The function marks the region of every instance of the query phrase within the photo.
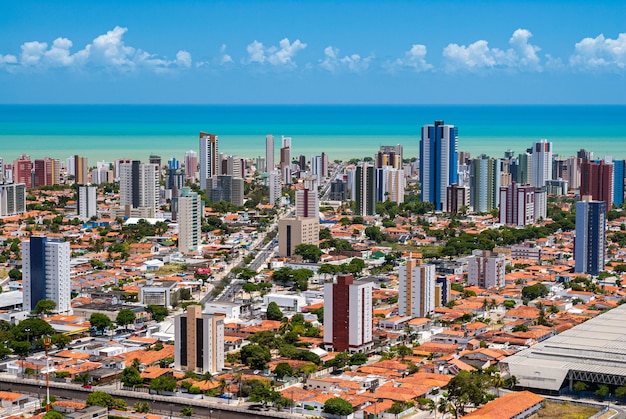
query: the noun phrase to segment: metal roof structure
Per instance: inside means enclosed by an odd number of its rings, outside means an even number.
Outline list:
[[[518,385],[522,387],[554,391],[558,391],[565,385],[571,389],[574,381],[621,386],[626,385],[626,303],[609,311],[507,358],[500,362],[501,370],[515,376],[518,381]]]

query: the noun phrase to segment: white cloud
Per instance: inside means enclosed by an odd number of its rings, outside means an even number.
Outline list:
[[[279,47],[274,46],[266,47],[260,42],[256,40],[249,44],[246,49],[248,53],[248,63],[268,63],[275,66],[288,66],[295,67],[296,63],[293,60],[297,52],[306,48],[307,44],[302,42],[297,38],[292,44],[287,37],[279,41]]]
[[[386,63],[384,66],[391,71],[395,71],[401,69],[408,69],[420,72],[430,70],[434,67],[426,61],[425,57],[427,53],[427,49],[425,45],[419,44],[413,44],[410,50],[406,51],[403,58],[398,58],[394,61]]]
[[[620,33],[616,39],[606,38],[601,34],[594,38],[586,38],[575,44],[575,53],[570,57],[569,62],[573,67],[591,70],[596,70],[623,71],[626,67],[626,33]]]
[[[325,58],[319,64],[322,68],[330,72],[334,72],[344,68],[352,72],[360,72],[368,69],[371,61],[375,56],[371,55],[363,58],[358,54],[354,54],[347,56],[339,57],[339,49],[331,46],[329,46],[324,49]]]
[[[146,68],[154,71],[161,72],[176,67],[187,68],[191,66],[191,54],[183,50],[177,52],[175,60],[171,60],[125,45],[123,38],[128,29],[117,26],[105,34],[97,36],[92,42],[74,54],[71,53],[72,41],[61,37],[55,39],[49,48],[46,42],[33,41],[22,44],[19,60],[13,55],[0,56],[0,63],[18,64],[22,67],[36,67],[40,68],[57,67],[73,67],[90,66],[129,71],[138,68]],[[13,68],[19,67],[16,64]]]
[[[226,48],[227,48],[226,44],[223,44],[220,49],[221,56],[220,60],[220,64],[223,65],[234,62],[232,58],[229,54],[226,53]]]
[[[511,47],[505,50],[494,48],[490,48],[486,40],[479,40],[467,46],[455,44],[450,44],[444,48],[443,53],[446,70],[451,71],[467,70],[474,71],[479,71],[485,69],[506,68],[513,69],[517,69],[521,71],[542,71],[542,67],[540,63],[540,59],[537,54],[540,48],[527,42],[533,33],[525,29],[517,29],[513,34],[509,40]]]

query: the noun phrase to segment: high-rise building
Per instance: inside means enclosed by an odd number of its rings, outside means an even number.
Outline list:
[[[580,165],[582,160],[580,158],[571,156],[566,161],[566,176],[565,178],[568,182],[569,187],[573,189],[580,189],[581,174]]]
[[[149,208],[153,213],[159,208],[159,168],[154,164],[145,164],[133,159],[130,163],[122,163],[119,165],[120,179],[120,207],[129,206],[132,208]]]
[[[32,311],[36,306],[38,302],[45,299],[54,301],[56,305],[55,311],[59,313],[67,313],[71,311],[70,268],[70,246],[69,242],[56,241],[44,236],[32,236],[29,241],[22,242],[22,249],[23,265],[22,269],[23,277],[23,307],[25,311]]]
[[[532,225],[536,221],[535,208],[535,188],[530,185],[521,185],[513,181],[510,186],[500,187],[500,208],[499,215],[500,223],[505,224],[510,224],[520,226]]]
[[[213,202],[217,202],[224,201],[239,206],[243,206],[244,198],[244,183],[243,179],[227,175],[218,175],[209,179],[207,184],[208,186],[206,193],[207,199]]]
[[[168,160],[167,170],[176,170],[180,169],[180,162],[174,157]]]
[[[220,159],[221,166],[219,170],[219,175],[227,175],[232,176],[238,178],[245,178],[246,173],[245,172],[245,160],[238,156],[225,155],[220,153]]]
[[[176,316],[174,321],[175,339],[175,347],[174,364],[176,369],[201,373],[220,373],[224,367],[224,316],[202,313],[202,307],[198,305],[189,305],[185,313]]]
[[[312,155],[310,161],[311,174],[316,177],[318,186],[321,183],[323,176],[323,160],[321,155]]]
[[[575,272],[597,275],[604,270],[606,254],[606,204],[604,201],[590,200],[583,200],[576,203],[576,229],[574,259],[575,259]]]
[[[308,218],[296,217],[294,218],[284,218],[279,220],[278,225],[278,255],[282,257],[291,257],[295,256],[295,249],[300,244],[310,244],[319,245],[319,219],[315,217]]]
[[[380,202],[391,201],[400,204],[404,202],[405,178],[404,171],[401,169],[396,169],[390,166],[384,166],[384,167],[376,169],[376,201]]]
[[[75,184],[84,184],[89,183],[88,175],[89,171],[88,158],[75,155],[74,158],[74,168]]]
[[[381,168],[385,166],[390,166],[396,169],[402,169],[403,152],[402,145],[399,144],[395,146],[380,146],[379,152],[375,156],[374,160],[376,168]]]
[[[10,184],[0,184],[0,217],[4,217],[16,215],[24,213],[26,209],[26,185],[23,183],[12,183]]]
[[[399,271],[399,284],[398,307],[399,315],[403,316],[424,317],[433,312],[435,308],[435,286],[436,282],[435,269],[435,265],[426,264],[422,264],[420,260],[409,258],[404,266],[400,266]]]
[[[220,174],[219,169],[218,135],[200,132],[199,136],[200,184],[201,189],[207,189],[208,179]]]
[[[194,181],[196,173],[198,169],[198,155],[194,150],[190,150],[185,152],[184,162],[185,174],[185,181]]]
[[[376,183],[375,176],[375,168],[367,162],[363,162],[357,166],[355,170],[354,185],[356,208],[355,215],[366,216],[375,214]]]
[[[268,181],[269,185],[269,203],[274,206],[281,197],[282,191],[281,175],[280,170],[274,169],[269,174]]]
[[[264,173],[271,173],[274,169],[275,164],[274,161],[274,136],[269,133],[266,137],[266,150],[265,161],[266,165],[264,169]]]
[[[338,274],[334,283],[325,283],[324,288],[324,345],[336,352],[365,352],[373,346],[373,304],[372,299],[373,283],[363,281],[354,281],[352,274]]]
[[[77,210],[78,218],[82,220],[88,220],[92,217],[97,216],[97,187],[92,186],[78,185],[77,202]]]
[[[291,155],[291,145],[292,139],[289,137],[282,136],[282,146],[280,150],[280,166],[281,172],[283,179],[283,184],[292,184]]]
[[[544,187],[546,181],[552,179],[552,143],[547,141],[546,139],[542,139],[538,142],[533,144],[532,151],[532,172],[530,184],[537,188]]]
[[[319,214],[319,200],[318,193],[315,191],[307,189],[298,189],[295,196],[296,202],[296,217],[311,217],[318,218]]]
[[[505,258],[494,254],[488,251],[478,250],[474,250],[468,258],[468,284],[474,286],[486,289],[493,288],[501,288],[505,286],[505,272],[506,262]]]
[[[346,183],[341,179],[337,179],[331,182],[330,200],[341,201],[345,201],[347,197],[346,196]]]
[[[26,188],[31,188],[33,185],[32,179],[33,163],[28,155],[22,154],[18,159],[13,161],[13,181],[16,183],[21,183],[25,184]]]
[[[606,162],[601,160],[596,162],[587,160],[584,160],[581,165],[581,177],[580,196],[590,196],[592,200],[605,202],[607,211],[613,205],[614,167],[612,163],[607,164]]]
[[[179,228],[178,239],[178,250],[182,253],[186,253],[197,250],[201,240],[201,233],[203,206],[199,196],[196,192],[192,192],[189,187],[183,187],[177,199],[177,220]]]
[[[613,184],[613,204],[618,207],[621,207],[624,203],[625,184],[626,168],[626,160],[612,160],[613,166],[613,175],[614,179]]]
[[[451,281],[445,276],[436,276],[435,291],[435,307],[439,307],[444,306],[451,300]]]
[[[60,183],[60,161],[46,157],[43,159],[38,159],[34,161],[34,179],[33,185],[34,187],[47,186],[51,186]]]
[[[486,213],[498,206],[500,182],[500,173],[498,161],[483,154],[477,158],[472,160],[470,168],[470,203],[474,212],[481,213]]]
[[[149,163],[151,164],[155,164],[160,170],[161,166],[161,156],[155,155],[150,155],[149,158]]]
[[[443,121],[436,121],[431,125],[425,125],[422,129],[422,135],[420,143],[420,174],[422,201],[434,203],[434,210],[442,211],[446,209],[446,201],[447,197],[446,190],[450,184],[458,183],[458,129],[452,125],[445,125]]]
[[[462,211],[466,212],[469,208],[470,204],[470,192],[469,187],[465,186],[464,187],[454,184],[447,186],[447,194],[446,207],[445,211],[448,213],[457,213]]]

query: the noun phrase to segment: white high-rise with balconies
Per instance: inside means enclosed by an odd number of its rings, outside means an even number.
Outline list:
[[[409,258],[404,266],[399,267],[399,286],[398,305],[399,315],[403,316],[424,317],[433,312],[435,308],[435,291],[436,279],[435,266],[428,264],[422,264],[420,260]]]
[[[201,132],[199,133],[199,149],[200,167],[199,171],[200,181],[200,187],[202,190],[206,190],[209,178],[221,174],[219,167],[218,139],[217,135]]]
[[[196,192],[192,192],[190,188],[184,187],[181,191],[179,197],[177,198],[178,204],[177,219],[179,228],[178,239],[178,248],[180,252],[185,253],[197,250],[201,240],[201,232],[202,202]]]

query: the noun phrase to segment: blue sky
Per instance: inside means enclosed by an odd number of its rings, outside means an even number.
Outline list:
[[[626,103],[626,2],[622,1],[318,1],[58,1],[0,0],[0,103],[194,103],[229,104],[317,103],[344,104],[622,104]]]

